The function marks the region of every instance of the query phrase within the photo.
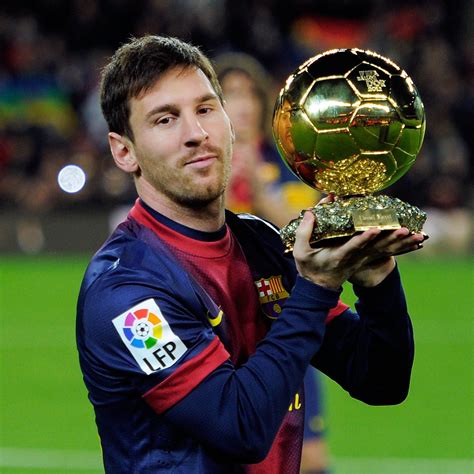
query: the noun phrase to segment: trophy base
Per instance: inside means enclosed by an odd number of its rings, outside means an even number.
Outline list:
[[[358,232],[362,232],[374,227],[384,230],[392,230],[405,227],[411,232],[420,232],[426,220],[426,213],[417,208],[398,199],[384,195],[377,196],[362,196],[341,198],[334,202],[320,204],[311,209],[316,218],[316,222],[310,240],[311,245],[325,246],[326,242],[321,242],[331,239],[338,239],[351,236]],[[285,247],[285,253],[292,252],[295,240],[295,232],[301,221],[305,211],[302,211],[299,217],[293,220],[280,230],[280,235]]]

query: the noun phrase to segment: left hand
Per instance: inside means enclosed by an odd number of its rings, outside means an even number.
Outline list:
[[[395,260],[394,256],[419,250],[427,236],[422,233],[417,233],[411,234],[407,228],[401,228],[387,233],[382,233],[366,247],[366,262],[351,275],[348,280],[354,284],[367,287],[372,287],[377,285],[382,282],[395,267]]]

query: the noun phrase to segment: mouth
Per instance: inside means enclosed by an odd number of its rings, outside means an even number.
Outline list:
[[[198,168],[200,168],[208,166],[213,163],[217,159],[217,155],[213,154],[205,154],[207,155],[202,155],[194,157],[185,162],[185,166],[190,166]]]

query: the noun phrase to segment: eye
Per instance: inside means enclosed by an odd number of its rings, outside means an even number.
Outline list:
[[[155,122],[156,125],[160,125],[164,126],[169,125],[172,123],[175,118],[176,117],[171,116],[167,115],[169,116],[165,116],[158,118]]]
[[[198,113],[202,115],[205,115],[209,113],[213,110],[212,107],[208,106],[202,106],[198,109]]]

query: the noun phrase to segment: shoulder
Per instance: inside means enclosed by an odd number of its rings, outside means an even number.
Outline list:
[[[295,271],[293,258],[289,255],[285,254],[284,246],[278,228],[270,222],[259,217],[249,214],[240,214],[236,215],[229,212],[226,216],[228,225],[236,237],[243,250],[248,262],[251,262],[252,267],[258,274],[263,273],[270,275],[275,274],[286,273],[294,275]]]
[[[119,226],[104,244],[91,259],[85,273],[82,286],[83,291],[87,290],[99,282],[118,275],[137,266],[140,262],[147,261],[145,256],[148,252],[146,244],[138,238],[128,228]]]
[[[236,214],[236,217],[251,227],[265,229],[266,231],[270,230],[275,234],[279,236],[279,228],[271,222],[254,215],[247,213],[242,213],[240,214]]]
[[[101,314],[107,318],[122,312],[142,301],[152,298],[157,298],[168,304],[174,304],[170,295],[174,293],[182,303],[195,295],[186,273],[181,271],[175,259],[171,258],[166,252],[153,248],[149,242],[143,240],[128,229],[119,228],[96,254],[91,261],[85,273],[80,292],[78,306],[78,311],[87,314]]]
[[[244,246],[250,245],[253,246],[259,243],[268,245],[278,252],[283,252],[283,246],[278,227],[266,220],[251,214],[244,213],[240,214],[234,214],[227,210],[226,217],[226,221],[232,231],[237,237],[240,243]]]

